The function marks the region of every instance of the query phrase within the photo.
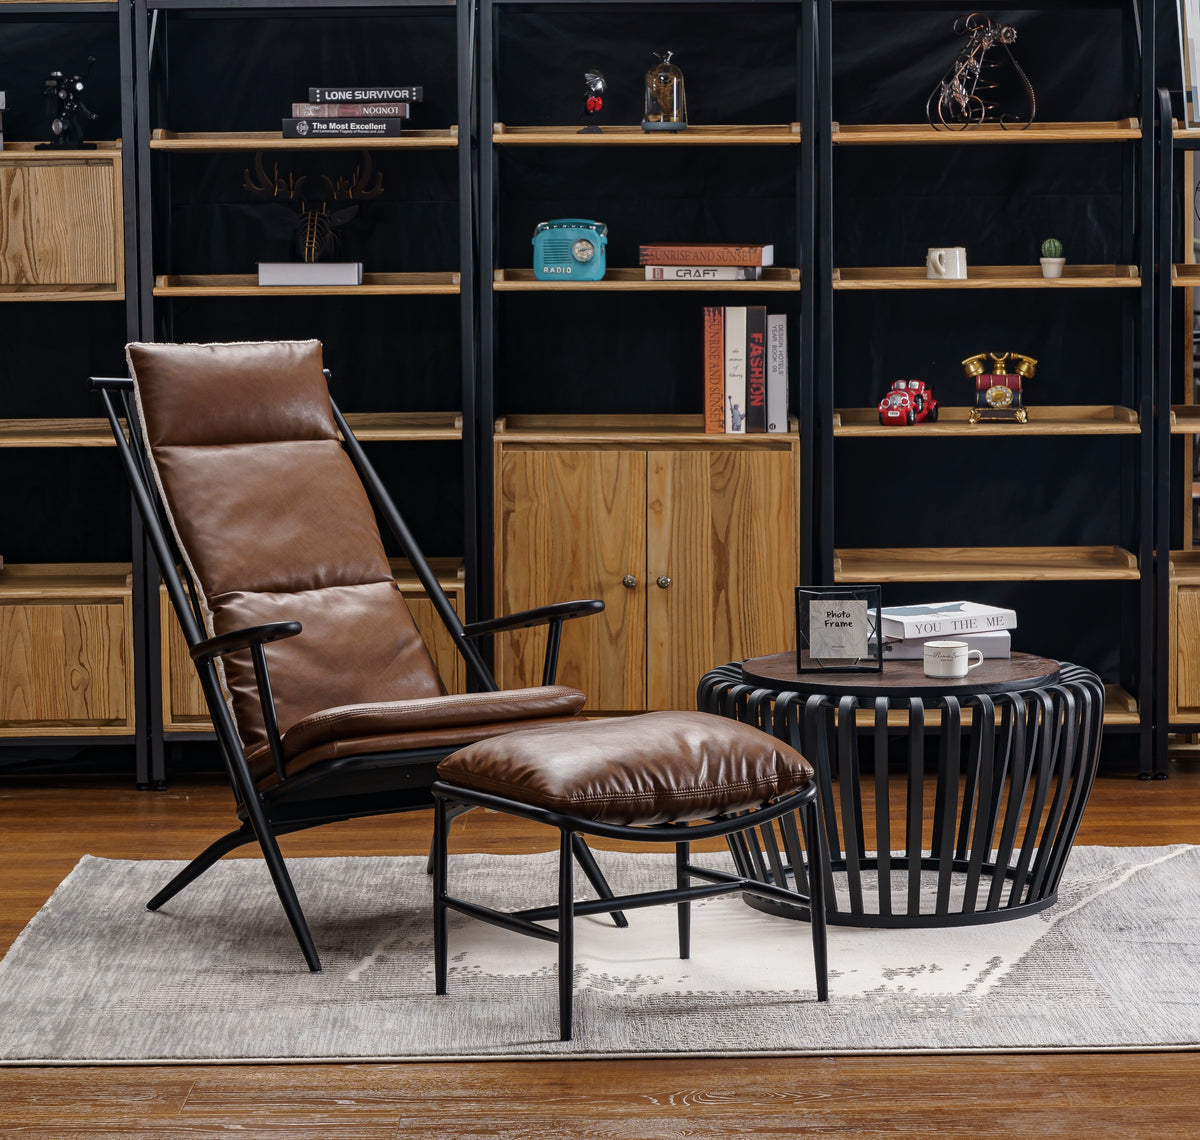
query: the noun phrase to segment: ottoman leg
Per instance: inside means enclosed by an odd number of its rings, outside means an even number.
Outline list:
[[[690,959],[690,942],[691,926],[690,901],[682,900],[677,905],[679,955],[681,959]],[[681,890],[686,889],[690,884],[690,877],[687,870],[690,852],[690,845],[687,841],[676,842],[676,887]]]
[[[558,922],[558,970],[560,1025],[560,1040],[571,1040],[573,1025],[573,975],[574,953],[573,924],[574,917],[573,874],[574,833],[564,829],[560,832]]]

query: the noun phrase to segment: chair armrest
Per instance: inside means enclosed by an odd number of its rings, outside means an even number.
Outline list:
[[[234,651],[250,648],[255,645],[261,645],[293,636],[301,632],[303,626],[297,621],[280,621],[234,631],[201,641],[190,649],[190,656],[194,662],[201,663]]]
[[[471,638],[508,630],[532,627],[589,615],[601,612],[604,608],[604,601],[597,599],[588,599],[556,603],[464,626],[464,635]]]

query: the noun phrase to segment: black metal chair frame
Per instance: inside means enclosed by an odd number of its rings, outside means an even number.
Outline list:
[[[799,790],[762,807],[700,823],[653,826],[615,825],[572,816],[439,781],[431,789],[437,802],[434,819],[434,933],[436,994],[446,994],[448,955],[448,912],[452,910],[505,929],[558,944],[560,1040],[571,1040],[573,1028],[574,917],[676,903],[680,959],[690,958],[690,901],[735,892],[786,904],[793,912],[804,912],[810,921],[818,1001],[828,1001],[825,876],[797,874],[795,891],[745,875],[735,875],[691,863],[690,846],[693,841],[725,837],[733,847],[738,836],[777,819],[791,820],[793,811],[799,815],[812,866],[825,866],[824,847],[817,807],[819,790],[815,780]],[[486,808],[559,828],[557,904],[507,913],[449,895],[447,842],[450,821],[461,805]],[[574,901],[572,858],[577,858],[582,834],[624,841],[673,844],[675,848],[676,887],[670,889],[619,896],[603,890],[597,900]],[[540,924],[547,919],[557,919],[557,929]],[[691,879],[704,879],[707,885],[693,886]]]
[[[222,758],[233,789],[240,826],[212,843],[146,904],[155,911],[227,853],[250,842],[258,842],[276,890],[310,970],[320,972],[321,962],[277,841],[280,835],[342,820],[432,807],[437,763],[458,746],[344,757],[323,762],[290,777],[286,774],[264,645],[301,633],[299,621],[279,621],[207,638],[193,582],[178,569],[183,562],[164,510],[140,432],[132,378],[90,378],[102,400],[149,544],[198,673]],[[346,420],[331,399],[334,417],[346,449],[374,505],[409,562],[468,669],[474,685],[491,692],[500,689],[474,641],[499,632],[548,625],[542,685],[555,683],[563,622],[602,611],[602,600],[567,601],[465,625],[451,606],[426,559]],[[220,686],[214,662],[226,653],[250,651],[278,783],[263,791],[257,787]],[[582,838],[575,854],[599,891],[609,889]]]

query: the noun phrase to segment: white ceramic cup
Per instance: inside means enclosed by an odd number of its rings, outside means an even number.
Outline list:
[[[982,650],[971,650],[964,641],[946,641],[928,641],[924,643],[923,660],[925,675],[933,677],[958,678],[965,677],[970,669],[976,667],[984,661]],[[972,662],[971,657],[978,658]]]
[[[950,279],[959,280],[967,278],[967,270],[966,251],[964,247],[932,247],[927,250],[927,279]]]

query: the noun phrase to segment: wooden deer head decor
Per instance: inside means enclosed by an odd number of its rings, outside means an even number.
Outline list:
[[[254,177],[245,169],[243,187],[256,197],[280,205],[292,213],[296,227],[295,248],[302,262],[313,263],[328,259],[340,249],[341,237],[338,231],[358,214],[360,202],[378,197],[382,192],[382,174],[376,174],[372,184],[372,166],[369,152],[363,150],[361,164],[356,166],[350,179],[340,175],[334,180],[324,173],[320,177],[320,191],[310,194],[304,192],[307,175],[280,174],[277,160],[270,175],[265,170],[262,151],[255,153]]]

